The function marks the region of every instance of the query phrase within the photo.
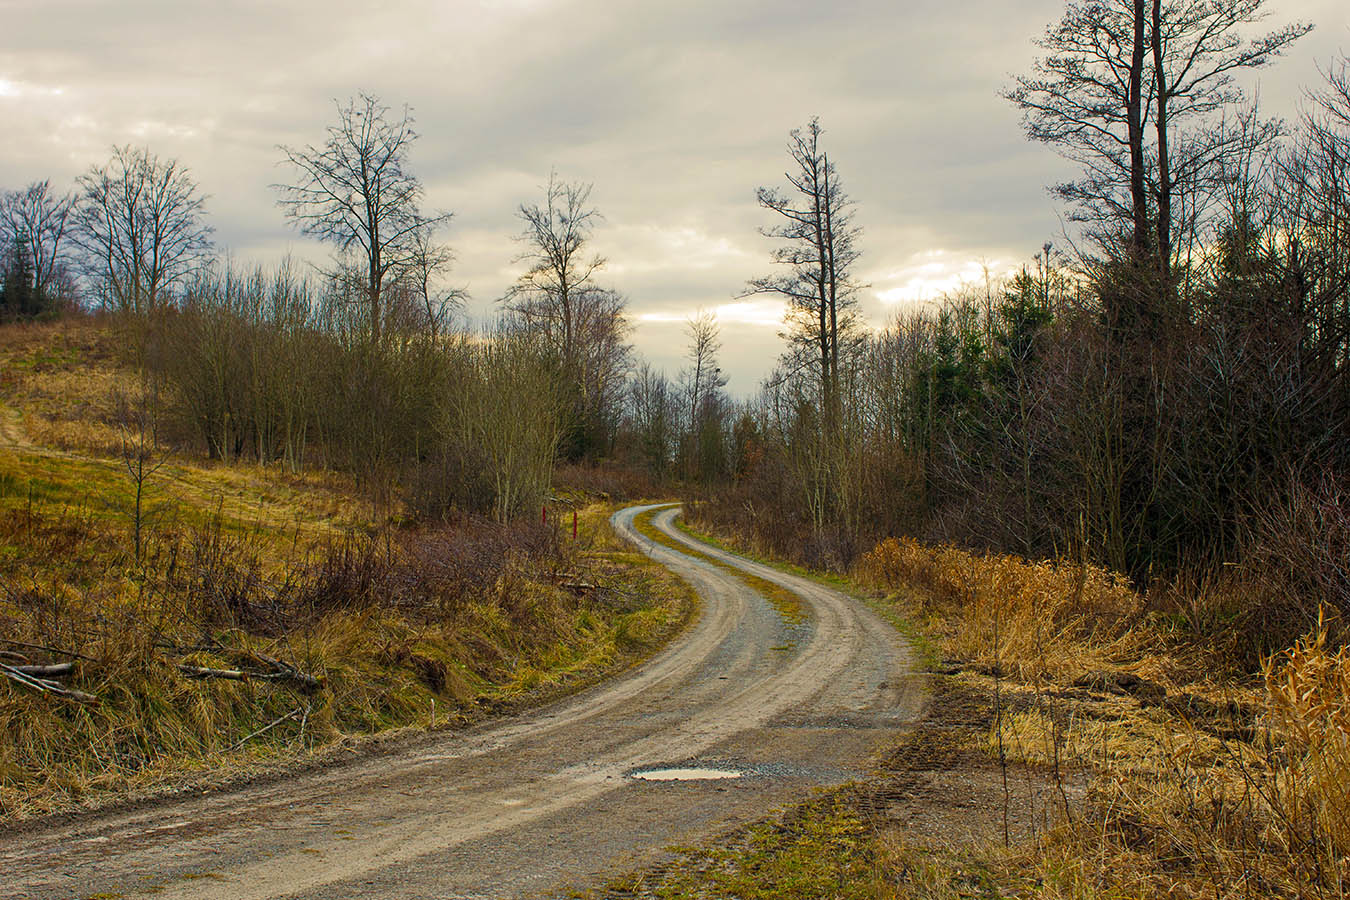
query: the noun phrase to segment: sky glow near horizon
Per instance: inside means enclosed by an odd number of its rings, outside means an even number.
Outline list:
[[[1017,112],[996,95],[1015,73],[1028,71],[1037,52],[1032,42],[1063,10],[1063,0],[941,2],[754,0],[623,3],[594,0],[391,0],[377,9],[354,0],[186,4],[153,0],[0,0],[0,190],[47,178],[64,187],[117,144],[137,143],[186,165],[203,190],[218,246],[243,263],[326,259],[327,249],[295,233],[283,219],[269,185],[287,179],[276,145],[318,143],[335,117],[333,103],[365,90],[395,108],[411,105],[420,134],[409,161],[426,186],[426,206],[455,213],[443,236],[459,257],[450,281],[471,291],[470,315],[487,319],[521,267],[516,207],[537,200],[549,173],[594,184],[592,199],[604,216],[591,238],[593,250],[609,260],[601,278],[628,296],[638,352],[672,377],[683,364],[685,321],[700,308],[715,312],[723,326],[723,366],[737,395],[752,393],[781,350],[782,304],[770,296],[742,296],[748,279],[769,273],[773,241],[758,234],[773,218],[755,205],[755,187],[783,185],[788,131],[817,114],[861,226],[861,312],[874,326],[921,301],[1031,265],[1046,240],[1061,244],[1062,211],[1044,186],[1073,175],[1073,167],[1023,138]],[[1268,113],[1294,119],[1303,88],[1319,83],[1318,67],[1350,48],[1350,29],[1341,0],[1271,0],[1269,25],[1308,20],[1318,28],[1275,65],[1243,81]]]

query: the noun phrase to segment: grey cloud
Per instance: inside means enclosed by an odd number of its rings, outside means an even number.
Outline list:
[[[274,145],[318,142],[332,117],[332,101],[365,90],[414,108],[421,134],[412,162],[428,187],[428,204],[456,212],[447,236],[461,257],[455,281],[470,284],[479,315],[489,315],[514,272],[515,207],[534,198],[552,166],[565,178],[595,182],[594,199],[607,217],[594,236],[595,249],[613,260],[609,280],[631,297],[634,313],[657,315],[638,324],[638,347],[673,372],[680,362],[681,326],[666,319],[727,302],[768,265],[769,242],[755,233],[767,221],[754,204],[754,187],[781,182],[787,131],[818,113],[833,157],[858,205],[866,272],[899,283],[929,251],[945,250],[953,268],[980,259],[1026,259],[1061,228],[1057,208],[1044,187],[1072,171],[1049,150],[1023,141],[1015,113],[996,92],[1036,55],[1030,40],[1061,12],[1062,1],[838,0],[689,0],[634,3],[596,0],[431,0],[186,3],[163,0],[0,0],[0,80],[17,87],[0,91],[0,187],[40,178],[68,179],[104,157],[110,144],[136,140],[187,163],[203,186],[219,239],[239,256],[323,258],[324,250],[288,231],[267,185],[285,178]],[[1278,19],[1307,18],[1323,28],[1263,77],[1261,91],[1267,110],[1292,115],[1302,86],[1316,81],[1316,66],[1347,43],[1344,12],[1336,0],[1289,0],[1274,9]],[[779,346],[773,326],[727,323],[728,369],[743,394],[771,364]],[[864,308],[878,319],[889,311],[870,296]]]

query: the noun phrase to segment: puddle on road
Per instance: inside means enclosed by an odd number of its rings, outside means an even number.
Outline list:
[[[629,776],[635,779],[654,781],[688,781],[733,779],[743,777],[744,773],[733,770],[706,768],[665,768],[632,772]]]

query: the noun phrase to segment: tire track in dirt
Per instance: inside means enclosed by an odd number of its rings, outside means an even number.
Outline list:
[[[596,688],[531,712],[458,732],[420,736],[388,751],[299,776],[102,815],[0,838],[0,896],[38,899],[97,895],[228,900],[270,898],[545,897],[663,857],[662,848],[749,821],[822,785],[838,783],[867,771],[875,758],[920,712],[922,693],[903,640],[865,606],[822,586],[696,543],[672,528],[673,508],[656,515],[655,525],[678,541],[795,591],[805,601],[809,621],[791,625],[735,575],[639,536],[631,522],[645,507],[622,510],[612,519],[615,529],[693,584],[703,602],[703,614],[681,637],[650,661]],[[715,781],[655,782],[633,779],[632,771],[661,766],[703,766],[734,769],[744,777]]]

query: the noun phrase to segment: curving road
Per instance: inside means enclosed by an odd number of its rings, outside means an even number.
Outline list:
[[[493,898],[551,896],[660,859],[662,848],[749,821],[820,786],[866,773],[873,755],[918,715],[923,700],[919,682],[910,672],[910,651],[894,630],[862,605],[829,589],[694,542],[671,526],[677,508],[656,515],[657,527],[678,540],[800,594],[810,616],[794,626],[729,572],[643,539],[632,527],[633,516],[652,507],[633,507],[613,516],[614,529],[693,584],[705,604],[699,620],[659,655],[614,680],[536,711],[454,733],[431,734],[404,742],[397,749],[289,778],[269,780],[231,791],[170,799],[133,810],[77,818],[71,823],[0,835],[0,897],[34,899],[104,896],[231,900],[259,898]],[[709,767],[742,773],[725,780],[647,781],[632,774],[660,767]]]

